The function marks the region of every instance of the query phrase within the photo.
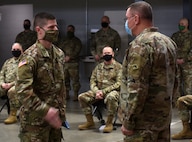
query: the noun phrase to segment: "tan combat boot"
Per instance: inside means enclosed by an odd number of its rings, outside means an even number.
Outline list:
[[[17,110],[11,110],[10,113],[9,117],[5,120],[4,121],[5,124],[12,124],[17,122],[17,118],[16,113],[17,115]]]
[[[182,121],[184,122],[182,122],[183,126],[183,130],[177,134],[172,135],[171,137],[173,140],[188,139],[192,138],[192,132],[190,126],[191,125],[187,122]]]
[[[87,122],[83,124],[78,126],[79,131],[80,130],[84,130],[91,129],[95,128],[95,123],[94,123],[92,114],[87,114],[86,116]]]
[[[113,119],[113,115],[109,115],[107,119],[106,125],[103,130],[103,133],[108,133],[112,132],[113,128],[113,122],[112,124]]]

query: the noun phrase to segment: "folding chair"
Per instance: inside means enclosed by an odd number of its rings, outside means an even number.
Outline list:
[[[2,111],[6,105],[7,107],[7,112],[9,115],[10,111],[10,107],[9,100],[7,95],[2,96],[0,97],[2,100],[6,100],[5,101],[0,110],[1,113]]]
[[[97,117],[99,121],[101,124],[101,125],[105,125],[105,120],[103,118],[103,110],[106,109],[106,104],[105,106],[104,100],[99,100],[101,101],[98,101],[92,104],[93,108],[92,115]],[[113,126],[114,126],[113,129],[116,130],[118,125],[116,122],[118,117],[116,112],[114,119]]]
[[[99,121],[101,124],[101,125],[105,125],[105,120],[103,119],[103,115],[102,114],[105,107],[106,109],[106,105],[104,104],[104,100],[99,100],[101,101],[98,101],[92,104],[93,108],[92,115],[97,117]]]

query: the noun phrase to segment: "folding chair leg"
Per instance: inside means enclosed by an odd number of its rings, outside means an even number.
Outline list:
[[[0,110],[1,113],[2,111],[6,104],[7,106],[7,112],[9,115],[10,111],[10,106],[8,98],[5,103],[3,105]]]
[[[7,100],[3,105],[0,110],[1,113],[2,111],[5,106],[6,104],[7,106]]]

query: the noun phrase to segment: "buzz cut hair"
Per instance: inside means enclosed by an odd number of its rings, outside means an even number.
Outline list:
[[[132,15],[135,15],[137,14],[141,17],[139,18],[145,19],[149,21],[152,21],[153,19],[152,8],[150,4],[144,1],[139,1],[134,3],[133,3],[130,5],[128,7],[132,13]]]
[[[50,20],[55,20],[56,19],[55,16],[52,15],[52,14],[44,12],[42,12],[37,14],[36,13],[34,20],[34,27],[38,26],[42,27],[47,24],[47,21]]]
[[[69,25],[66,27],[70,27],[74,30],[75,30],[75,26],[73,25]]]

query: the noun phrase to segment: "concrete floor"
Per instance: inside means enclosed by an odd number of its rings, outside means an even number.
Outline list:
[[[70,129],[65,129],[67,128],[62,127],[63,134],[65,139],[65,142],[123,142],[123,135],[122,135],[120,130],[120,126],[118,126],[116,130],[115,130],[111,133],[105,134],[107,133],[100,133],[99,130],[100,124],[97,118],[95,116],[94,119],[96,123],[96,129],[83,131],[79,131],[78,129],[78,125],[84,122],[85,118],[80,107],[78,102],[74,102],[70,99],[67,104],[67,121],[68,121],[70,125]],[[6,106],[0,114],[0,142],[19,142],[18,134],[19,132],[19,123],[14,124],[10,125],[6,125],[3,123],[4,119],[8,116],[7,113]],[[178,118],[177,111],[175,108],[173,111],[173,116],[171,126],[171,134],[179,132],[182,128],[181,122]],[[171,140],[171,142],[189,142],[189,140]],[[1,99],[0,104],[1,107],[3,102],[3,101]],[[119,120],[117,120],[117,124],[120,124]],[[104,114],[104,118],[106,119],[105,112]]]
[[[111,133],[105,134],[107,133],[100,133],[99,130],[100,124],[97,118],[95,117],[94,116],[94,120],[96,123],[97,128],[93,130],[79,131],[78,129],[78,125],[85,122],[85,118],[80,107],[78,102],[73,102],[72,99],[73,95],[71,98],[67,103],[67,114],[66,112],[67,120],[70,125],[70,129],[65,129],[67,128],[62,127],[62,131],[64,136],[65,142],[123,142],[123,137],[125,137],[121,134],[120,127],[120,126],[115,130]],[[19,123],[14,124],[10,125],[6,125],[2,122],[8,117],[7,112],[6,107],[5,107],[0,114],[0,142],[19,142],[18,133],[19,135]],[[179,132],[182,128],[181,122],[178,117],[177,109],[173,109],[173,114],[171,126],[171,134]],[[89,84],[88,77],[86,77],[86,74],[83,69],[80,70],[84,73],[80,73],[81,83],[81,88],[80,93],[88,90],[89,88]],[[171,142],[189,142],[189,140],[171,140]],[[2,105],[4,100],[0,100],[0,108]],[[120,123],[117,119],[117,124],[121,124]],[[83,68],[85,66],[81,65],[82,69]],[[72,92],[70,92],[70,95],[72,95]],[[104,114],[104,118],[106,119],[106,117]]]

